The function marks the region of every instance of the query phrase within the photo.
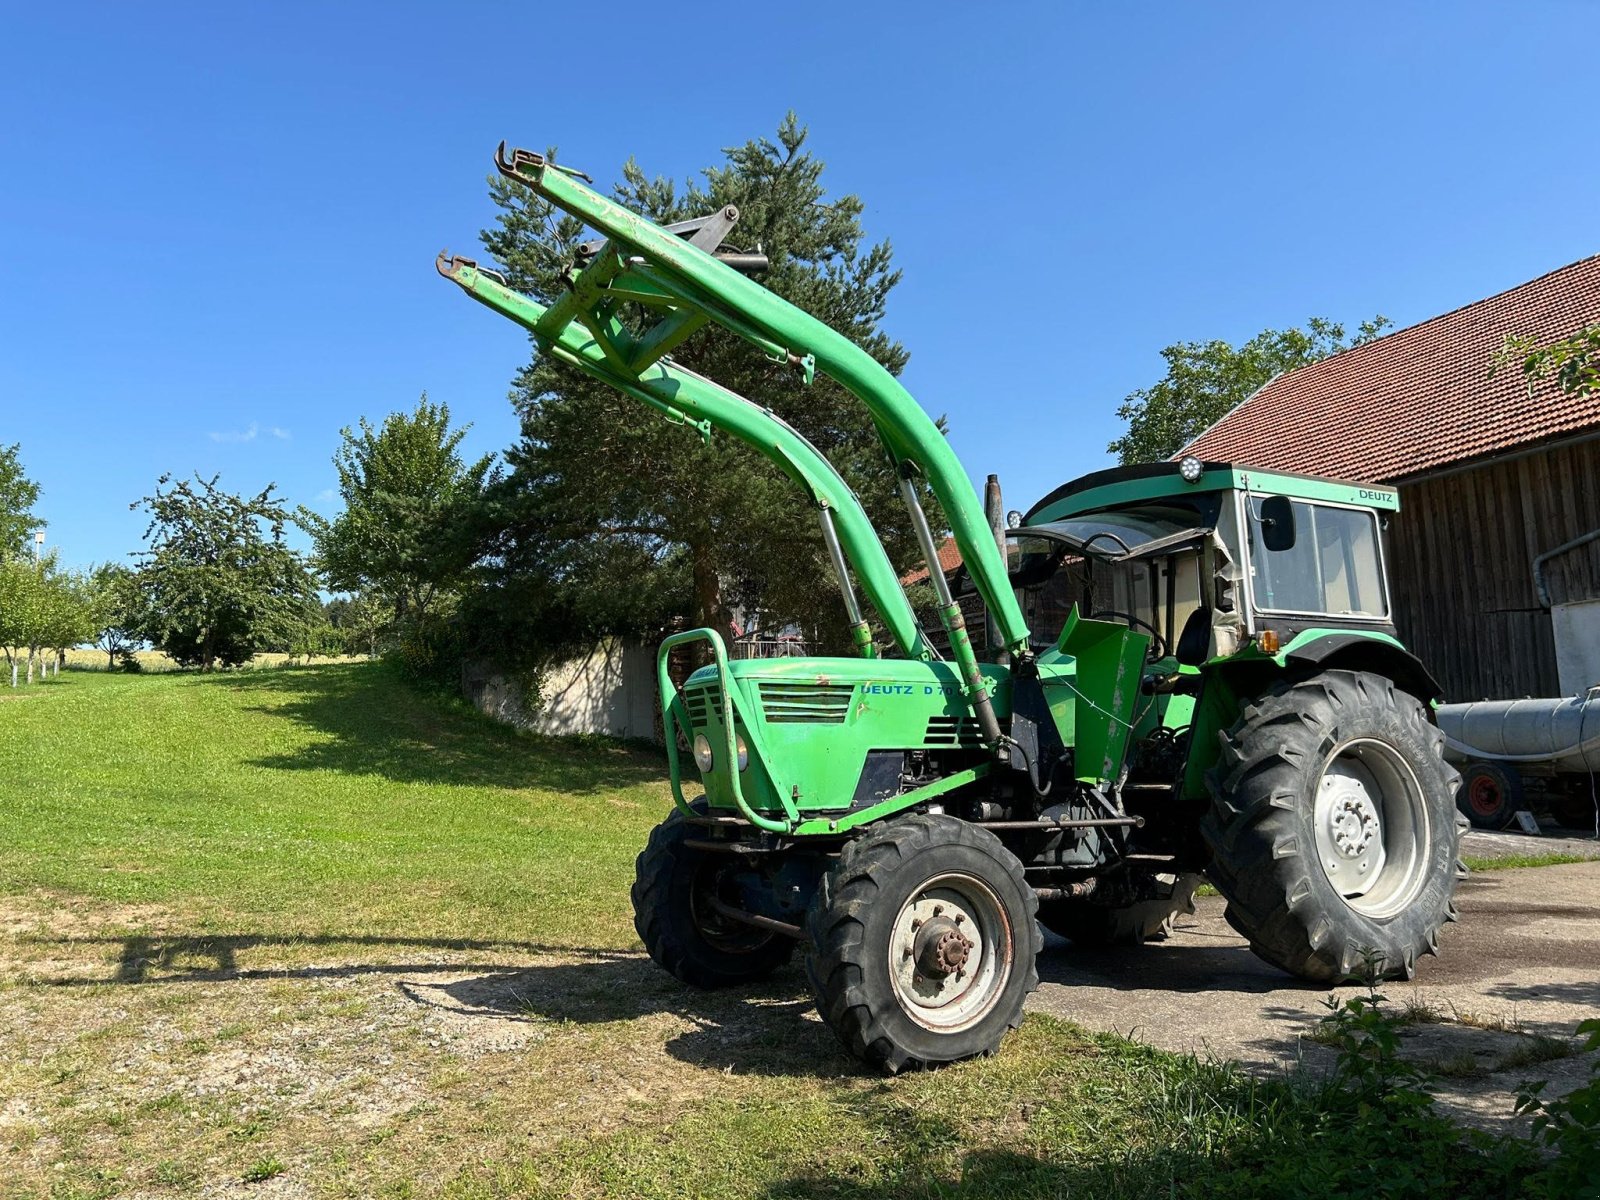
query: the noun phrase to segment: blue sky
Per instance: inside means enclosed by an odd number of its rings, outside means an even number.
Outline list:
[[[949,415],[953,445],[975,478],[997,470],[1017,508],[1069,477],[1105,465],[1121,397],[1160,376],[1159,348],[1178,340],[1243,337],[1319,314],[1352,324],[1377,312],[1411,324],[1600,250],[1600,167],[1585,137],[1594,98],[1584,55],[1600,13],[1592,3],[1285,6],[1264,4],[639,6],[382,3],[331,5],[10,5],[3,23],[8,52],[0,99],[0,443],[18,442],[65,562],[117,559],[138,548],[144,520],[127,509],[164,472],[218,472],[234,491],[276,482],[290,501],[328,509],[339,428],[412,405],[423,389],[473,426],[472,449],[501,450],[516,436],[506,385],[528,353],[524,337],[435,276],[431,259],[442,246],[470,254],[493,213],[484,185],[495,143],[561,147],[563,159],[608,182],[631,152],[648,171],[685,176],[796,109],[837,190],[863,195],[870,235],[892,239],[904,275],[888,323],[913,353],[905,381],[931,413]]]

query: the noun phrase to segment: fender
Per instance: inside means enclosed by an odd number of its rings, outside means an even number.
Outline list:
[[[1285,666],[1293,664],[1311,665],[1326,669],[1362,670],[1388,677],[1399,686],[1424,701],[1437,701],[1443,698],[1442,688],[1419,658],[1392,639],[1359,633],[1334,632],[1330,633],[1313,633],[1303,641],[1297,639],[1279,655]]]

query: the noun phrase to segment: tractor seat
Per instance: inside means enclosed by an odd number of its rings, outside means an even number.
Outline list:
[[[1204,663],[1209,655],[1210,645],[1210,609],[1197,608],[1190,614],[1185,623],[1173,652],[1173,656],[1180,665],[1198,667]]]

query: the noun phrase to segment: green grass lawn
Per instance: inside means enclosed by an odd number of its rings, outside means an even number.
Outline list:
[[[634,853],[670,805],[662,761],[650,752],[521,736],[398,685],[381,665],[344,664],[209,676],[72,674],[0,697],[0,1198],[138,1195],[791,1198],[1386,1195],[1509,1196],[1538,1176],[1521,1150],[1481,1156],[1443,1118],[1362,1108],[1306,1083],[1268,1082],[1033,1015],[995,1058],[890,1081],[860,1068],[815,1017],[798,968],[741,994],[696,994],[654,968],[637,948],[627,898]]]
[[[531,739],[394,685],[381,665],[353,664],[160,678],[82,673],[19,691],[0,703],[0,784],[9,800],[0,811],[0,876],[14,888],[38,888],[111,902],[177,905],[195,920],[195,934],[512,939],[563,946],[625,947],[634,944],[624,896],[635,852],[671,803],[660,760],[598,741],[576,744]]]

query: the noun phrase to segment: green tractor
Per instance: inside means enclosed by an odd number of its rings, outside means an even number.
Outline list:
[[[674,633],[660,646],[659,679],[674,807],[639,857],[632,895],[637,930],[652,959],[687,983],[704,988],[742,985],[769,975],[800,951],[819,1012],[853,1053],[892,1072],[991,1052],[1020,1020],[1046,927],[1080,945],[1136,944],[1164,935],[1205,877],[1227,898],[1227,918],[1260,957],[1304,979],[1328,983],[1368,972],[1408,978],[1452,918],[1460,836],[1454,782],[1430,708],[1438,687],[1395,636],[1383,560],[1384,526],[1398,504],[1394,491],[1197,460],[1103,471],[1062,486],[1000,531],[934,423],[890,374],[853,342],[755,283],[761,255],[723,247],[736,209],[664,229],[606,199],[542,155],[500,147],[497,168],[602,235],[580,247],[561,298],[543,306],[469,260],[440,255],[438,269],[474,298],[531,330],[542,350],[706,435],[721,429],[772,459],[814,507],[855,639],[856,656],[734,660],[713,629]],[[673,362],[670,351],[710,321],[736,333],[808,380],[821,370],[866,405],[893,464],[938,597],[939,635],[926,634],[861,504],[821,453],[768,410]],[[925,485],[940,501],[965,565],[948,580],[919,498]],[[689,643],[709,659],[678,685],[671,652]],[[980,662],[962,609],[982,605],[990,634]],[[703,795],[685,788],[690,758]]]

